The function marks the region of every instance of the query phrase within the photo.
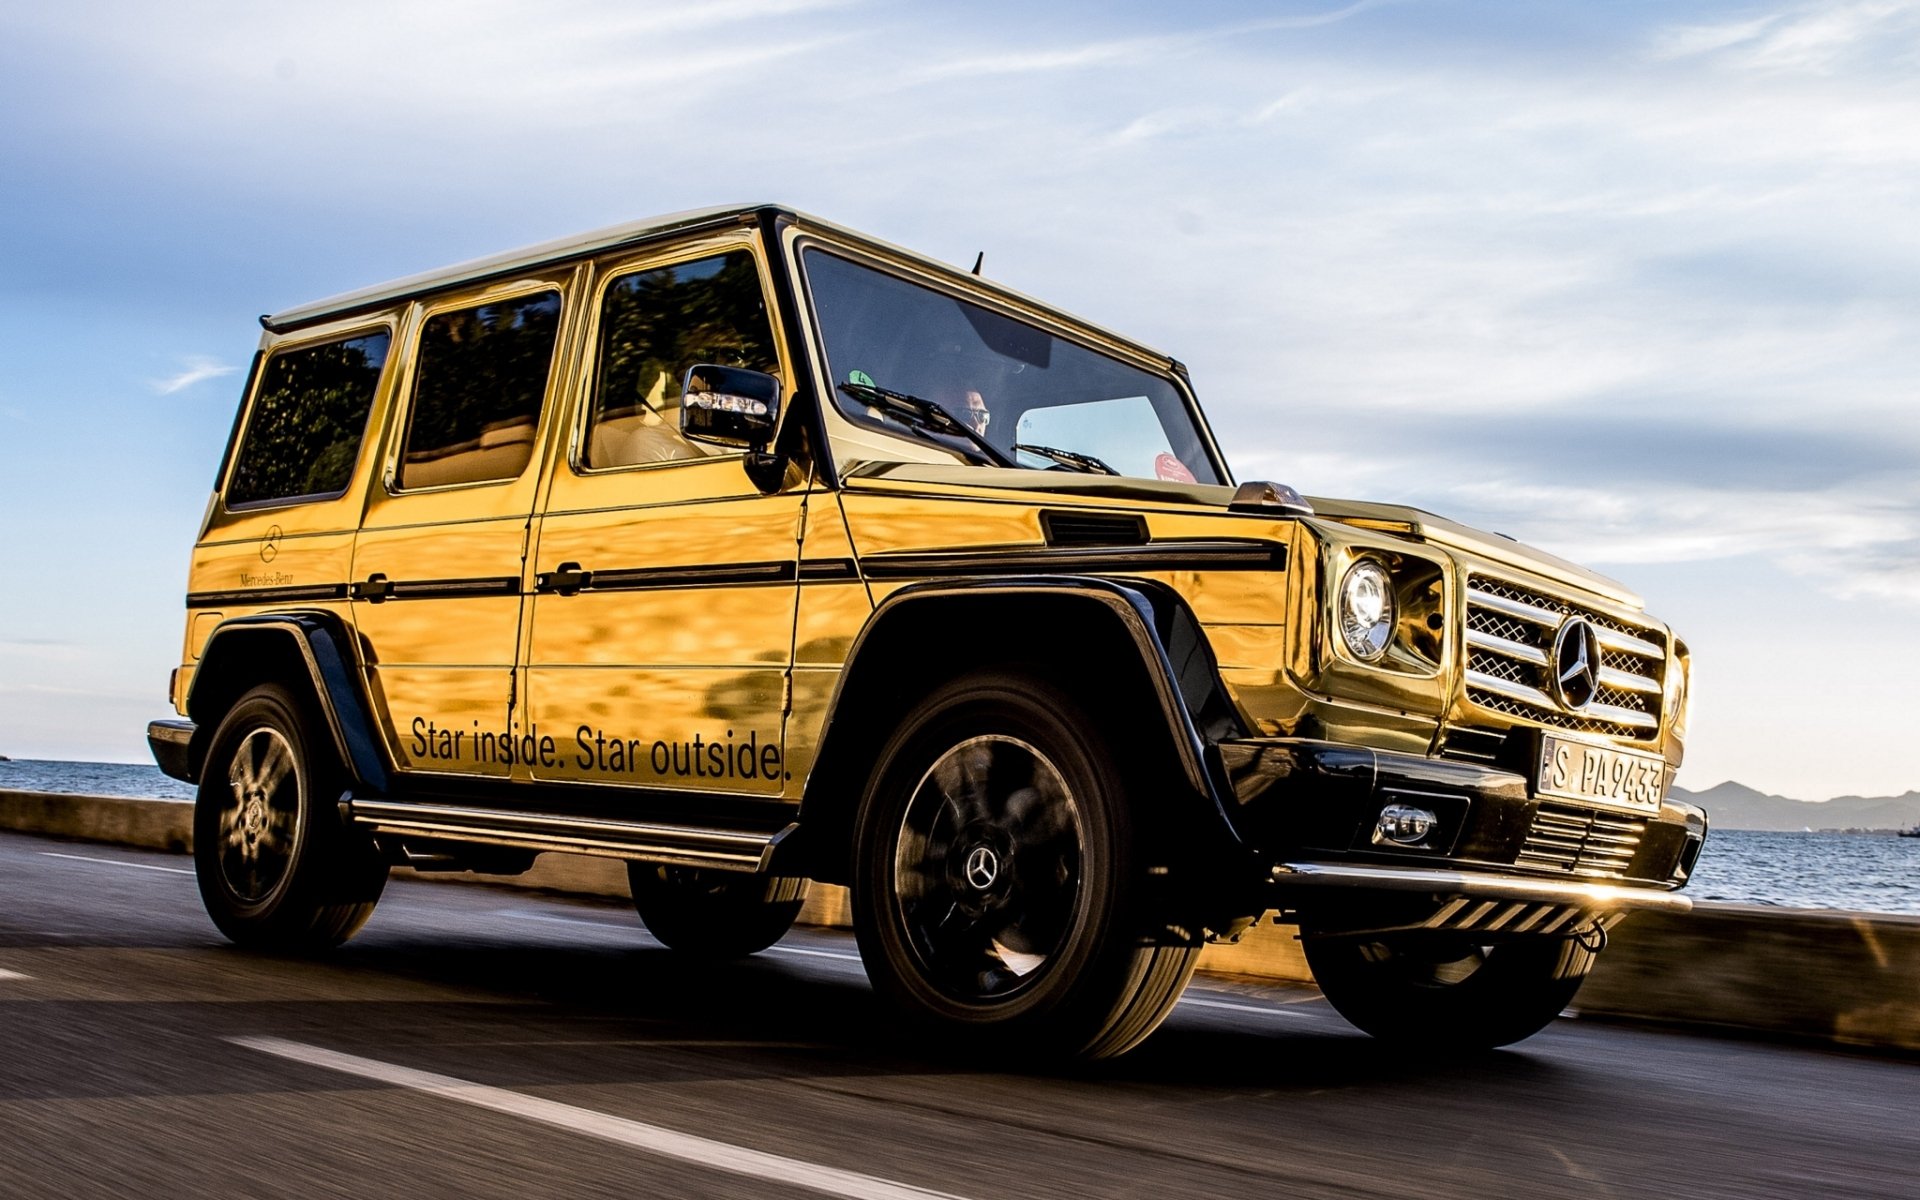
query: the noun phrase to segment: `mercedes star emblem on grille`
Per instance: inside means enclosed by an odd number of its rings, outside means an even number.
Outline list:
[[[1596,628],[1584,618],[1575,616],[1563,621],[1555,636],[1551,660],[1554,686],[1558,699],[1567,709],[1577,711],[1586,707],[1598,693],[1602,654]]]

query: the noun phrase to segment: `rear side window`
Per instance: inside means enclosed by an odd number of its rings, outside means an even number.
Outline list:
[[[349,339],[278,352],[267,361],[226,492],[227,505],[336,495],[345,489],[353,473],[389,345],[390,335],[383,331]]]
[[[397,480],[400,488],[420,488],[518,478],[531,460],[538,421],[552,363],[561,309],[559,293],[547,292],[434,315],[426,321],[421,334],[413,406]]]

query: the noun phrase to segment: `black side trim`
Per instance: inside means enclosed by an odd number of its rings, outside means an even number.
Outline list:
[[[262,653],[271,639],[283,639],[294,647],[306,671],[341,758],[354,779],[378,790],[387,787],[388,772],[351,649],[350,635],[338,614],[322,611],[294,611],[231,618],[221,623],[206,645],[187,700],[187,712],[196,724],[190,758],[196,775],[204,761],[210,740],[233,700],[260,681]]]
[[[350,592],[353,599],[377,603],[389,600],[429,599],[513,595],[519,593],[519,577],[490,577],[405,581],[391,581],[382,576],[375,576],[351,585]]]
[[[755,563],[721,564],[695,567],[635,568],[583,571],[572,564],[563,564],[560,569],[537,575],[536,592],[567,595],[588,591],[662,590],[792,584],[796,578],[796,564],[790,560]],[[798,564],[797,578],[813,582],[852,581],[859,579],[858,568],[852,559],[821,559]]]
[[[633,568],[593,571],[583,590],[595,591],[636,590],[790,583],[796,578],[795,563],[784,561],[667,568]]]
[[[851,559],[822,559],[803,561],[800,565],[800,577],[802,581],[827,582],[842,581],[857,582],[860,577],[857,564]]]
[[[1060,598],[1081,602],[1088,614],[1103,610],[1111,614],[1138,655],[1181,772],[1203,809],[1201,837],[1214,845],[1237,845],[1238,839],[1226,811],[1228,788],[1224,775],[1217,775],[1209,740],[1225,733],[1239,733],[1238,722],[1218,681],[1210,650],[1198,626],[1177,595],[1152,585],[1068,575],[1008,576],[1002,572],[999,578],[925,582],[901,587],[881,602],[848,653],[820,735],[820,751],[808,778],[801,811],[803,824],[826,811],[819,823],[831,831],[845,813],[845,796],[865,778],[870,727],[846,714],[859,705],[846,699],[851,692],[865,698],[871,693],[868,678],[898,676],[887,631],[905,619],[896,615],[917,605],[983,601]],[[826,858],[822,864],[832,871],[839,846],[810,845],[805,852]]]
[[[349,594],[349,586],[344,583],[253,588],[187,593],[185,606],[189,609],[288,602],[309,602],[347,599]]]
[[[869,577],[877,579],[917,578],[1047,572],[1096,574],[1111,571],[1228,570],[1285,570],[1286,546],[1258,541],[1209,540],[1181,542],[1157,542],[1142,546],[1068,547],[997,547],[978,551],[889,553],[868,556],[861,562]]]

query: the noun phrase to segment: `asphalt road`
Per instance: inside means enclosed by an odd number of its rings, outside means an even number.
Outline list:
[[[549,901],[501,889],[397,881],[357,940],[324,960],[274,959],[232,949],[207,922],[184,858],[0,833],[0,1196],[464,1197],[897,1197],[931,1192],[977,1200],[1051,1196],[1735,1197],[1920,1196],[1920,1064],[1565,1020],[1516,1049],[1450,1062],[1407,1061],[1352,1031],[1311,992],[1200,983],[1154,1039],[1122,1061],[1086,1071],[1015,1073],[974,1065],[917,1042],[876,1006],[848,937],[803,931],[750,961],[691,965],[652,942],[626,910]]]

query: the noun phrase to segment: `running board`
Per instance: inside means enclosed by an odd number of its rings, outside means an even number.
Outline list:
[[[553,814],[501,811],[347,796],[341,803],[352,823],[374,833],[402,837],[438,839],[749,873],[767,872],[775,849],[799,826],[792,823],[771,834],[665,824],[631,822]]]

